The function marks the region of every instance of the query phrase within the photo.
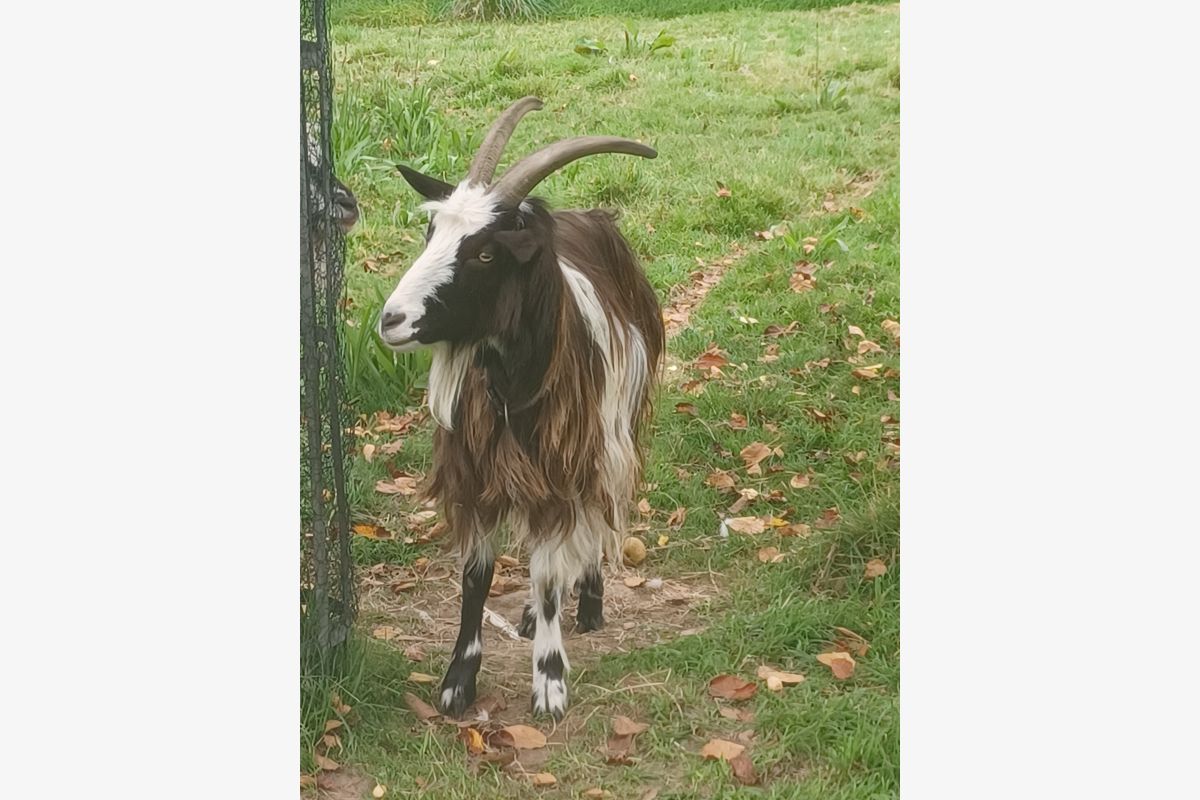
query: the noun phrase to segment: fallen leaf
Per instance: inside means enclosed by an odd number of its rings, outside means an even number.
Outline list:
[[[404,698],[409,708],[423,721],[429,721],[440,716],[440,713],[433,707],[410,692],[406,692]]]
[[[611,793],[598,787],[594,787],[586,790],[582,793],[582,796],[588,798],[592,798],[596,800],[612,797]]]
[[[849,629],[841,627],[835,626],[834,629],[839,635],[835,640],[835,645],[840,649],[860,658],[865,656],[869,650],[870,645],[861,635]]]
[[[318,754],[314,754],[314,762],[318,767],[320,769],[326,771],[335,771],[340,769],[340,764],[324,755]]]
[[[898,322],[891,320],[884,320],[881,324],[882,329],[892,337],[895,341],[899,342],[900,338],[900,325]]]
[[[411,661],[416,662],[423,661],[426,656],[425,652],[417,645],[413,644],[404,649],[404,656]]]
[[[461,730],[460,736],[467,745],[468,752],[473,755],[481,755],[486,749],[482,735],[478,729],[474,727],[469,727]]]
[[[740,451],[740,455],[747,469],[747,474],[754,475],[762,475],[760,462],[771,455],[771,448],[760,442],[754,442],[744,448]]]
[[[676,404],[675,409],[677,413],[695,416],[698,414],[697,407],[691,403],[681,402]]]
[[[728,761],[742,754],[745,750],[745,746],[737,743],[722,739],[712,739],[702,747],[700,753],[705,759],[718,760],[724,760]]]
[[[631,757],[634,751],[633,736],[629,734],[623,735],[613,735],[608,738],[605,751],[606,763],[613,765],[627,765],[633,763]]]
[[[666,523],[668,527],[676,530],[680,529],[686,520],[687,510],[685,507],[677,507],[670,515]]]
[[[738,782],[744,785],[755,785],[759,782],[759,778],[749,757],[745,752],[738,754],[731,759],[728,759],[734,775]]]
[[[776,338],[791,333],[798,329],[799,325],[799,321],[793,321],[785,327],[775,324],[770,325],[765,328],[763,334],[765,337]]]
[[[720,470],[716,470],[708,475],[705,481],[706,484],[713,488],[724,491],[733,489],[736,484],[735,477],[730,473]]]
[[[882,352],[883,348],[876,343],[866,339],[862,339],[858,344],[857,349],[857,354],[862,355],[869,353]]]
[[[553,786],[557,783],[557,779],[552,773],[545,772],[533,774],[532,781],[533,785],[537,787]]]
[[[866,380],[870,380],[879,378],[878,370],[882,368],[882,363],[853,369],[850,373],[855,377]]]
[[[724,186],[719,186],[716,192],[716,196],[721,198],[730,197],[731,193],[729,189]]]
[[[381,784],[377,784],[372,791],[372,796],[377,799],[385,796],[386,790],[386,786]]]
[[[637,505],[638,511],[645,516],[649,516],[654,512],[646,498],[642,498]]]
[[[403,446],[403,440],[395,440],[395,441],[387,443],[380,447],[379,452],[384,455],[393,455],[399,452]]]
[[[381,526],[372,524],[360,523],[352,526],[352,531],[357,535],[374,540],[388,540],[393,538],[393,534]]]
[[[363,445],[362,451],[364,459],[369,463],[373,461],[374,456],[376,449],[376,445],[369,443]]]
[[[695,367],[704,370],[718,369],[729,364],[728,360],[720,351],[714,343],[707,350],[695,359],[694,363]]]
[[[656,800],[659,790],[656,786],[647,790],[638,800]]]
[[[649,729],[650,724],[636,722],[629,718],[624,716],[620,715],[613,717],[612,724],[613,731],[616,735],[623,736],[631,736],[639,734]]]
[[[520,724],[505,726],[502,730],[512,738],[512,746],[518,749],[530,750],[545,747],[547,741],[545,735],[535,728]]]
[[[784,684],[776,675],[771,675],[766,678],[766,683],[769,690],[773,692],[780,692],[784,688]]]
[[[758,677],[767,680],[774,678],[779,681],[782,685],[795,685],[805,681],[805,675],[781,671],[771,667],[763,665],[758,668],[757,673]]]
[[[301,774],[300,777],[300,785],[302,788],[316,785],[316,780],[313,775],[309,775]]]
[[[871,559],[866,565],[864,572],[864,577],[868,579],[873,579],[881,576],[885,574],[887,570],[886,564],[881,559]]]
[[[840,513],[837,507],[831,507],[824,510],[820,518],[815,521],[814,525],[819,528],[829,528],[834,526],[840,519]]]
[[[733,720],[744,722],[752,722],[754,718],[753,712],[745,709],[726,706],[723,705],[718,707],[718,713],[723,717]]]
[[[628,576],[623,579],[624,585],[629,588],[636,588],[643,585],[647,580],[643,577],[637,576]]]
[[[336,719],[331,719],[326,721],[324,728],[324,731],[327,733],[343,726],[343,721]]]
[[[795,474],[789,481],[790,486],[795,489],[800,489],[809,487],[811,482],[811,477],[807,474]]]
[[[740,430],[745,429],[749,426],[746,417],[733,411],[730,416],[729,424],[732,429]]]
[[[761,533],[767,528],[765,523],[760,517],[735,517],[725,520],[725,523],[728,528],[739,533],[752,535]]]
[[[771,546],[762,548],[758,551],[757,556],[758,560],[763,563],[778,563],[784,559],[785,554],[781,553],[777,547]]]
[[[380,639],[385,641],[400,635],[400,630],[392,626],[384,625],[374,627],[371,635],[375,638]]]
[[[409,675],[409,679],[415,683],[429,684],[436,683],[438,679],[434,676],[419,672],[411,672]]]
[[[703,393],[704,389],[704,382],[700,380],[691,380],[681,384],[680,389],[686,394],[698,395]]]
[[[757,684],[751,681],[746,681],[735,675],[721,674],[711,680],[708,687],[710,696],[739,701],[747,700],[757,692]]]
[[[411,496],[416,494],[418,490],[418,480],[414,477],[405,475],[401,475],[390,481],[378,481],[375,487],[378,492],[386,494],[399,494],[403,496]]]
[[[846,652],[836,652],[832,653],[822,653],[817,656],[818,661],[830,667],[834,677],[839,680],[844,680],[850,677],[853,673],[856,667],[856,663],[852,656]]]

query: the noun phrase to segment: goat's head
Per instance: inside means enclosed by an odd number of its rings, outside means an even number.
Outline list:
[[[577,137],[556,142],[519,161],[493,183],[492,179],[504,148],[522,116],[543,106],[538,98],[526,97],[511,105],[492,126],[471,165],[467,178],[456,186],[402,166],[399,170],[408,182],[426,201],[423,208],[430,213],[425,249],[406,272],[384,306],[379,323],[380,336],[393,351],[408,351],[439,342],[461,343],[482,340],[510,320],[513,297],[523,291],[531,264],[553,247],[551,218],[537,203],[525,200],[529,192],[548,175],[576,159],[599,153],[624,153],[654,159],[656,150],[634,141],[615,137]]]
[[[342,234],[348,233],[357,223],[359,216],[359,208],[356,198],[349,188],[335,176],[331,175],[331,188],[332,216]],[[307,145],[309,204],[310,212],[316,220],[324,215],[324,203],[319,188],[321,173],[322,158],[320,145],[314,136],[308,135]]]

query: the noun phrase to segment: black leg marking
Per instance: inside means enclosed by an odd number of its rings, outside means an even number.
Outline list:
[[[476,692],[476,678],[480,667],[482,655],[482,619],[484,604],[491,585],[494,567],[490,552],[484,552],[469,560],[463,570],[463,593],[460,630],[451,662],[436,699],[439,710],[451,717],[460,717],[475,700]]]
[[[554,651],[538,659],[537,670],[544,675],[547,679],[561,681],[565,671],[565,667],[561,652]]]
[[[518,632],[521,637],[532,640],[534,636],[536,628],[536,614],[532,605],[532,601],[528,601],[523,609],[521,621],[518,627]]]
[[[604,589],[603,578],[599,567],[595,566],[587,570],[578,584],[579,592],[579,600],[576,621],[577,627],[580,632],[588,632],[598,630],[604,626],[603,607],[603,597]]]
[[[549,587],[545,590],[542,602],[542,611],[543,619],[548,623],[556,621],[558,613],[558,593],[556,587]]]

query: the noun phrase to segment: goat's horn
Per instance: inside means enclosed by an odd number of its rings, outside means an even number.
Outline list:
[[[543,105],[539,97],[527,96],[513,103],[493,124],[476,154],[469,169],[468,179],[471,184],[488,185],[491,181],[502,154],[519,121],[529,111],[541,109]]]
[[[652,159],[658,155],[653,148],[635,141],[618,137],[598,136],[584,136],[562,140],[547,146],[524,158],[507,170],[495,184],[491,191],[500,198],[503,205],[515,207],[544,179],[567,164],[585,156],[603,153],[617,153],[635,155]]]

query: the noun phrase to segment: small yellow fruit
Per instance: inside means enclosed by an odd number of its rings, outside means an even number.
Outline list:
[[[631,566],[636,566],[640,564],[645,560],[646,554],[646,546],[640,538],[631,536],[625,539],[622,548],[623,556],[626,563]]]
[[[386,791],[386,786],[381,784],[377,784],[371,793],[374,798],[381,798],[385,795]]]

